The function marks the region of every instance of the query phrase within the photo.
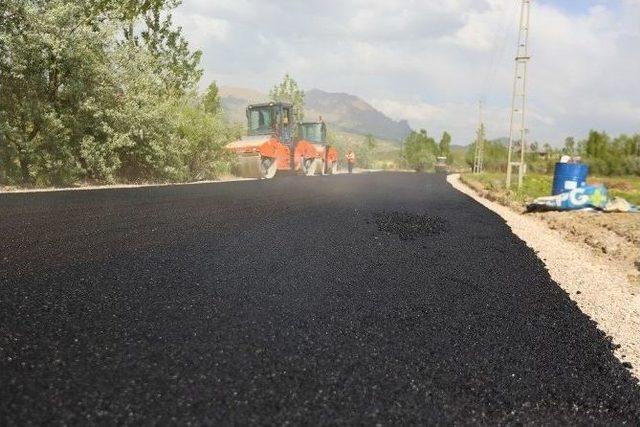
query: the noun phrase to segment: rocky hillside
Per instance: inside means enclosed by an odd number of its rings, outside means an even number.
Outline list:
[[[352,95],[341,93],[330,93],[315,89],[307,92],[305,100],[306,111],[308,116],[322,115],[327,122],[347,132],[359,134],[371,134],[379,138],[397,141],[402,140],[412,131],[407,121],[395,121],[390,118],[360,98]]]
[[[307,120],[314,120],[321,115],[327,123],[336,130],[361,135],[371,134],[378,138],[400,142],[412,131],[407,121],[395,121],[390,118],[360,98],[352,95],[341,93],[331,93],[315,89],[306,93],[305,104],[305,111]],[[228,118],[235,122],[245,122],[245,109],[248,104],[268,101],[268,95],[251,89],[232,87],[220,87],[220,93],[224,109]]]
[[[246,109],[247,105],[268,101],[268,95],[255,90],[244,88],[225,86],[219,88],[219,93],[223,107],[226,117],[233,122],[246,123]]]

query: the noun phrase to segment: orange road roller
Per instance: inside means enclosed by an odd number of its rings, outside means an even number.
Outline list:
[[[271,179],[279,172],[296,171],[304,175],[327,174],[336,173],[337,169],[338,155],[337,150],[327,144],[327,130],[326,125],[321,119],[317,122],[307,122],[294,125],[294,108],[292,104],[277,102],[250,105],[247,109],[248,135],[239,140],[226,145],[226,149],[238,155],[237,172],[239,176],[248,178]]]

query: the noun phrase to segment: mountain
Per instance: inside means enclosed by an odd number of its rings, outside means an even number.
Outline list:
[[[219,94],[226,117],[232,122],[246,123],[246,105],[259,103],[268,101],[268,95],[252,89],[227,86],[223,86],[219,88]]]
[[[400,142],[412,131],[407,121],[395,121],[360,98],[355,96],[343,93],[331,93],[316,89],[306,92],[305,100],[305,115],[307,120],[314,120],[321,115],[333,130],[360,135],[371,134],[378,138]],[[230,121],[245,123],[245,107],[250,104],[268,101],[268,96],[258,91],[245,88],[222,86],[219,91],[224,111]]]
[[[344,131],[359,134],[371,134],[379,138],[397,141],[402,141],[412,131],[407,121],[395,121],[390,118],[360,98],[353,95],[342,93],[331,93],[315,89],[306,93],[305,104],[307,116],[312,117],[320,115],[329,123]]]

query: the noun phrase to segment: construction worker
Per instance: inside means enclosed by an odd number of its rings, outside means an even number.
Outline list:
[[[353,173],[353,169],[355,162],[356,158],[354,152],[350,149],[345,156],[348,166],[348,173],[351,174]]]

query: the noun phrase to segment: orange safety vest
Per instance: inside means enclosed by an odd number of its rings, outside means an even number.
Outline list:
[[[355,162],[355,155],[352,151],[351,153],[347,153],[345,157],[348,162],[351,163]]]

